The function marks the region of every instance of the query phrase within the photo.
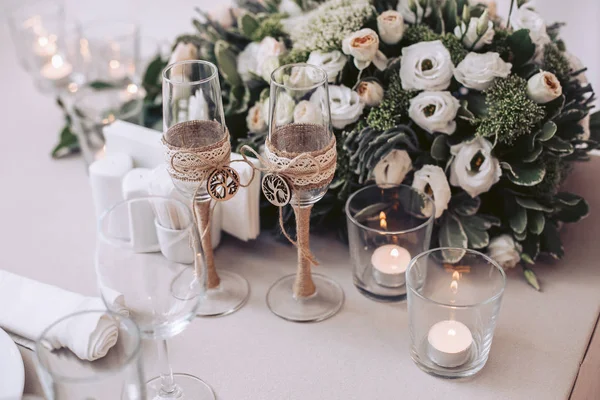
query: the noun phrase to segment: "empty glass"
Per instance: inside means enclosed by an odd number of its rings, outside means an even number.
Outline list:
[[[162,365],[161,376],[150,380],[146,389],[150,397],[156,399],[177,399],[181,398],[214,399],[213,391],[205,382],[189,374],[173,374],[168,359],[166,340],[178,334],[185,329],[195,316],[199,302],[204,300],[205,277],[200,244],[194,228],[192,213],[186,205],[174,199],[159,197],[147,197],[128,200],[117,204],[103,214],[99,222],[96,258],[96,271],[100,290],[106,306],[116,311],[125,309],[138,325],[144,338],[157,340],[159,361]],[[113,300],[117,297],[121,300],[117,303]]]
[[[459,248],[439,248],[424,252],[413,258],[406,273],[408,296],[408,305],[411,357],[422,370],[433,375],[450,378],[459,378],[473,375],[482,369],[487,361],[499,312],[506,279],[503,269],[492,259],[477,251]]]
[[[97,311],[85,311],[72,314],[58,320],[44,331],[35,346],[36,367],[47,400],[82,400],[86,399],[109,400],[119,399],[128,400],[146,400],[140,353],[141,341],[139,329],[132,320],[120,314],[99,310]],[[102,330],[90,334],[90,341],[94,351],[105,355],[93,361],[81,359],[68,348],[52,349],[54,340],[75,327],[85,326],[97,320],[104,324]]]

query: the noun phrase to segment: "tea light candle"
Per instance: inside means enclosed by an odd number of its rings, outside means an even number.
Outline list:
[[[54,56],[57,50],[57,46],[55,41],[56,37],[54,36],[46,37],[48,36],[39,36],[34,43],[34,50],[35,54],[41,57],[49,57]]]
[[[49,80],[58,81],[67,77],[70,75],[73,69],[71,64],[67,62],[59,55],[55,55],[51,57],[51,62],[44,65],[41,70],[40,73],[43,77]]]
[[[430,358],[437,364],[443,367],[450,368],[459,366],[465,363],[469,357],[470,350],[473,342],[472,334],[469,328],[461,322],[453,320],[446,320],[434,324],[430,329],[428,334],[429,354]]]
[[[375,250],[371,258],[371,263],[373,267],[373,276],[376,282],[382,286],[391,287],[398,287],[405,284],[405,272],[411,259],[411,255],[405,248],[391,244],[380,246]]]

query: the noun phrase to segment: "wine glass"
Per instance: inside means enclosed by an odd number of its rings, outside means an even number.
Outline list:
[[[194,226],[192,213],[184,203],[174,199],[163,197],[143,197],[120,202],[105,212],[99,221],[96,257],[96,273],[102,297],[107,307],[113,311],[126,311],[137,324],[143,337],[158,341],[158,359],[161,365],[161,376],[148,381],[146,391],[151,399],[177,399],[182,398],[215,399],[213,391],[205,382],[189,374],[173,373],[169,363],[166,340],[182,332],[195,316],[205,285],[205,270],[200,252],[201,248]]]
[[[265,144],[267,158],[272,165],[289,166],[282,175],[291,191],[291,203],[296,217],[298,257],[298,268],[296,274],[283,277],[270,288],[267,297],[267,303],[272,312],[287,320],[301,322],[317,322],[335,315],[341,308],[344,298],[343,290],[335,281],[321,274],[311,274],[311,259],[309,243],[310,213],[313,205],[323,198],[334,175],[336,164],[336,150],[330,115],[328,85],[326,72],[315,66],[308,64],[289,64],[276,69],[271,75],[269,113],[268,121],[269,127],[268,138]],[[304,172],[294,168],[301,166]]]
[[[178,62],[167,66],[163,72],[163,114],[164,142],[168,145],[203,152],[202,160],[213,163],[214,159],[204,160],[205,151],[211,153],[205,157],[213,156],[216,149],[227,149],[223,154],[230,154],[229,136],[225,123],[218,70],[216,66],[209,62],[198,60]],[[175,186],[181,192],[192,201],[197,217],[196,223],[200,234],[205,255],[207,271],[207,289],[206,298],[198,309],[198,316],[221,316],[229,314],[241,308],[246,302],[249,296],[249,285],[246,279],[232,271],[216,270],[211,242],[210,231],[207,227],[211,218],[211,197],[207,189],[207,183],[210,167],[202,171],[187,169],[173,168],[172,158],[168,156],[167,165]],[[226,164],[230,163],[227,157]]]

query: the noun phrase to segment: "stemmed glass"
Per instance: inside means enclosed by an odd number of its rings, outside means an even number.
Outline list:
[[[107,307],[116,312],[126,310],[139,327],[142,337],[158,341],[158,359],[161,364],[161,376],[148,381],[146,389],[150,399],[177,399],[182,398],[215,399],[213,391],[205,382],[189,374],[173,373],[169,363],[166,340],[182,332],[195,316],[205,285],[205,277],[200,245],[194,226],[191,212],[185,204],[174,199],[162,197],[145,197],[120,202],[105,212],[99,221],[96,260],[96,273],[102,297]],[[144,240],[152,240],[151,232],[155,232],[161,252],[141,252],[139,244]],[[147,228],[156,225],[156,232]],[[194,265],[185,264],[181,262],[194,263]],[[116,297],[122,301],[115,302]],[[171,221],[169,226],[164,222]]]
[[[197,156],[192,156],[192,161],[199,161],[204,165],[199,168],[207,167],[204,171],[173,169],[172,158],[167,159],[168,168],[174,183],[178,190],[191,200],[197,217],[196,223],[200,234],[207,265],[207,289],[206,298],[198,309],[198,316],[220,316],[229,314],[244,306],[249,296],[249,285],[245,278],[233,272],[221,270],[217,273],[214,262],[209,225],[212,213],[211,198],[207,188],[207,181],[210,170],[209,164],[215,160],[208,158],[225,145],[229,151],[217,156],[221,157],[230,151],[228,133],[225,123],[218,70],[214,63],[198,60],[178,62],[167,66],[163,72],[163,114],[164,142],[168,145],[203,153]]]
[[[301,322],[314,322],[323,320],[336,314],[343,304],[344,296],[341,287],[333,280],[323,275],[311,273],[311,259],[309,241],[310,213],[313,205],[325,195],[336,168],[336,149],[330,115],[327,75],[324,70],[310,64],[289,64],[276,69],[271,75],[269,113],[268,121],[269,127],[268,138],[265,145],[267,158],[271,164],[283,169],[281,174],[285,183],[279,178],[276,186],[263,180],[263,190],[269,199],[269,188],[287,186],[291,191],[291,204],[295,213],[297,228],[298,266],[296,274],[283,277],[270,288],[267,297],[267,303],[272,312],[287,320]],[[275,190],[280,195],[282,190]]]

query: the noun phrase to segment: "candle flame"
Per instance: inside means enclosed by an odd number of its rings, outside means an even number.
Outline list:
[[[132,83],[127,86],[127,92],[131,94],[134,94],[138,92],[138,86],[135,84]]]
[[[458,282],[455,280],[454,279],[451,283],[450,288],[452,292],[452,293],[456,294],[458,289]]]
[[[452,275],[452,279],[458,281],[460,278],[460,273],[458,271],[454,271]]]
[[[448,331],[448,335],[451,336],[456,336],[456,331],[453,329],[449,329]]]
[[[63,67],[64,62],[63,58],[59,55],[53,55],[51,59],[51,63],[54,68],[60,68],[62,65]]]
[[[380,221],[380,228],[383,229],[387,229],[387,225],[386,216],[385,212],[381,211],[379,215]]]
[[[399,251],[395,248],[391,250],[390,253],[391,256],[396,258],[397,257],[399,256]]]
[[[116,69],[120,67],[120,62],[117,60],[110,60],[109,65],[111,69]]]

